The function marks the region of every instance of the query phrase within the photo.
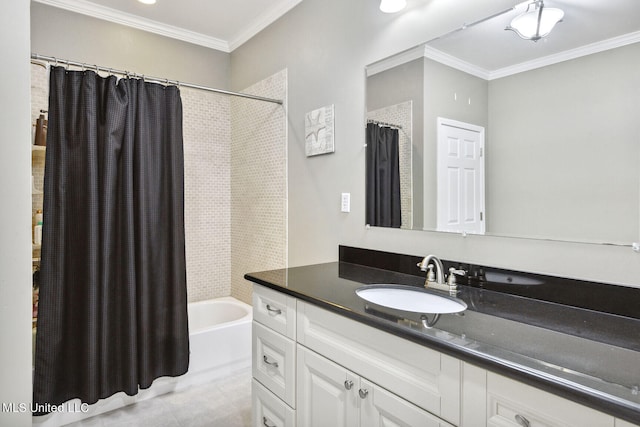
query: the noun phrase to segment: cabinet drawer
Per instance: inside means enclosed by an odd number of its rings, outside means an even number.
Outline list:
[[[295,342],[254,321],[252,325],[253,344],[252,349],[252,369],[253,377],[295,410]]]
[[[520,427],[524,426],[537,427],[545,426],[614,427],[614,418],[608,415],[571,401],[488,371],[487,376],[487,426],[492,427]]]
[[[252,383],[252,411],[253,419],[252,423],[253,427],[295,427],[295,412],[281,400],[275,396],[267,389],[253,378]]]
[[[259,285],[254,285],[252,298],[253,308],[253,319],[281,334],[291,339],[296,340],[296,299],[287,295]]]
[[[381,384],[391,392],[455,425],[459,425],[460,415],[460,381],[461,361],[420,345],[298,300],[298,342],[377,384]]]

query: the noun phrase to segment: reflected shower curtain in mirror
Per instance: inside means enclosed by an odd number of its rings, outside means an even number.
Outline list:
[[[188,370],[189,352],[186,297],[182,124],[182,105],[178,87],[149,83],[136,79],[97,76],[93,71],[68,71],[61,67],[52,67],[50,76],[49,117],[45,173],[44,216],[39,312],[35,360],[34,405],[57,405],[74,398],[90,404],[120,391],[132,396],[161,376],[179,376]]]
[[[366,133],[366,223],[373,226],[401,228],[401,203],[399,157],[399,134],[397,129],[380,126],[374,123],[367,123]]]

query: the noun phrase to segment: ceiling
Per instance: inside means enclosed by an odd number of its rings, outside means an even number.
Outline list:
[[[297,5],[303,0],[157,0],[156,5],[145,5],[136,0],[94,0],[90,2],[85,0],[33,0],[41,3],[148,31],[226,52],[230,52],[248,40]]]
[[[563,20],[557,24],[548,36],[536,42],[521,39],[513,32],[504,30],[513,18],[526,9],[526,3],[493,18],[450,33],[428,43],[429,47],[455,58],[478,70],[475,74],[489,79],[502,77],[510,74],[599,51],[640,41],[640,0],[545,0],[545,6],[560,8],[565,12]]]

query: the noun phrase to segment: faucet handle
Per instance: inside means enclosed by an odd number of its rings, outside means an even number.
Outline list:
[[[450,268],[449,269],[449,275],[447,279],[447,284],[451,287],[455,287],[456,285],[456,277],[454,276],[458,275],[462,276],[466,275],[466,270],[456,269],[452,267]]]

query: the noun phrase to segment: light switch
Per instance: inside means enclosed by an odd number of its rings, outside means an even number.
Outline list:
[[[341,196],[341,212],[350,212],[350,193],[342,193]]]

